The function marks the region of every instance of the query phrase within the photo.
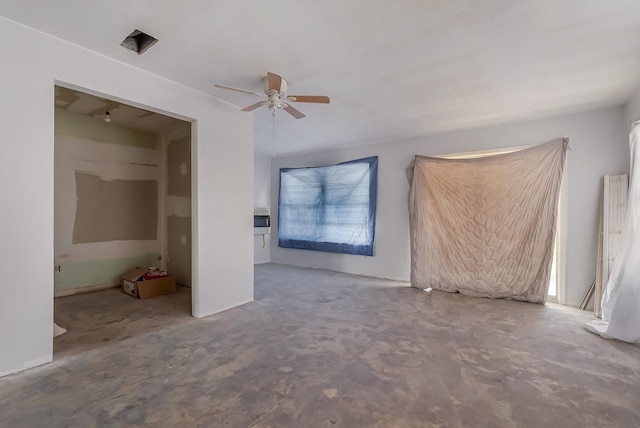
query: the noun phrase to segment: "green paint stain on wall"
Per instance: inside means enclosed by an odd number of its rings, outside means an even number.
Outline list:
[[[81,263],[76,263],[60,264],[62,271],[54,273],[54,290],[57,291],[97,285],[105,285],[110,284],[115,285],[120,283],[120,276],[131,268],[137,266],[144,267],[157,265],[158,261],[158,253],[148,253],[141,256],[90,261]]]
[[[159,149],[158,138],[157,134],[150,132],[131,128],[111,123],[107,123],[101,118],[72,113],[59,109],[55,109],[55,134],[72,136],[98,142],[124,145],[157,150]]]

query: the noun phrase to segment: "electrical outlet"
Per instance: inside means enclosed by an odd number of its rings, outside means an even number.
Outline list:
[[[57,273],[60,273],[61,271],[61,265],[57,265],[54,267],[54,271]]]
[[[158,255],[157,258],[158,261],[161,261],[162,259],[162,255]]]

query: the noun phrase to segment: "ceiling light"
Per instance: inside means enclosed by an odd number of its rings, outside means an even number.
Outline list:
[[[110,123],[111,121],[111,116],[109,111],[107,110],[104,117],[104,121],[107,123]]]
[[[151,36],[136,29],[128,36],[122,41],[120,45],[130,50],[136,52],[139,56],[143,53],[156,43],[159,40]]]

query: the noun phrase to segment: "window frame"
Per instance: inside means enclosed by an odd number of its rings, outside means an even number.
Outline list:
[[[378,155],[334,164],[309,167],[280,168],[279,173],[278,204],[278,246],[282,248],[298,249],[345,254],[370,256],[374,256],[375,231],[376,227],[377,195]],[[323,168],[345,166],[366,163],[369,167],[368,222],[371,228],[370,235],[370,243],[359,245],[346,243],[282,238],[280,234],[282,218],[281,212],[282,196],[283,174],[293,170]]]

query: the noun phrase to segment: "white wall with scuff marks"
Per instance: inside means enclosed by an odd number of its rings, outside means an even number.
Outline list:
[[[271,156],[254,155],[254,206],[271,208]],[[270,261],[270,250],[271,234],[254,235],[254,263],[265,263]]]
[[[54,84],[58,84],[188,120],[194,119],[192,160],[194,180],[193,187],[193,315],[203,317],[251,301],[253,297],[252,241],[253,133],[252,118],[202,93],[7,20],[0,17],[0,40],[19,40],[19,47],[14,43],[0,43],[0,56],[3,62],[0,83],[0,115],[2,122],[0,169],[0,237],[0,256],[3,279],[0,289],[0,376],[52,361],[53,283],[54,252],[53,247]]]
[[[409,187],[405,172],[414,155],[440,155],[545,143],[563,137],[570,138],[570,150],[567,155],[565,180],[566,190],[566,216],[563,220],[566,266],[566,304],[577,305],[595,276],[599,204],[603,175],[616,175],[628,172],[628,146],[622,107],[546,119],[520,122],[430,136],[414,141],[389,143],[273,159],[271,195],[273,217],[271,261],[340,271],[350,273],[409,281],[410,255],[407,199]],[[374,257],[335,254],[293,249],[279,248],[277,238],[277,212],[279,168],[326,165],[375,155],[379,156],[377,214]]]

